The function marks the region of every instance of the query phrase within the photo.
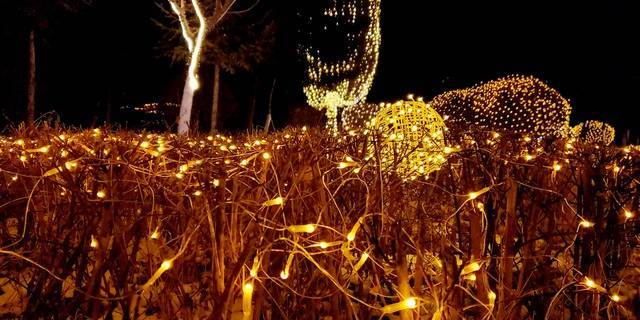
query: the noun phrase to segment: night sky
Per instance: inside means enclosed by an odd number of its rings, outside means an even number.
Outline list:
[[[368,99],[373,102],[399,99],[410,92],[429,98],[446,90],[464,87],[513,73],[534,75],[546,81],[570,101],[574,108],[572,124],[589,119],[603,120],[615,125],[620,135],[628,128],[634,137],[640,136],[640,130],[635,123],[635,110],[638,106],[637,92],[640,87],[640,20],[630,1],[610,1],[594,4],[581,1],[516,1],[492,4],[456,1],[410,1],[382,0],[382,42],[377,75]],[[50,22],[38,43],[38,113],[55,109],[65,123],[88,126],[104,122],[106,105],[111,104],[113,108],[150,102],[179,102],[185,66],[172,63],[156,49],[163,39],[161,31],[151,21],[162,17],[155,2],[147,0],[96,0],[94,6],[74,14],[61,14]],[[245,97],[257,91],[256,124],[261,123],[274,75],[277,79],[273,101],[276,127],[284,127],[293,108],[301,106],[304,102],[300,81],[302,77],[295,62],[294,9],[286,5],[297,2],[261,0],[273,5],[274,16],[280,26],[273,58],[267,70],[223,76],[223,102],[226,108],[225,129],[243,129],[241,117],[249,100]],[[0,0],[0,9],[8,18],[0,22],[2,46],[0,53],[0,113],[2,126],[21,121],[25,104],[27,35],[24,19],[8,0]],[[210,88],[205,85],[199,98],[203,109],[209,105]],[[201,71],[204,80],[210,79],[211,68],[204,66]]]

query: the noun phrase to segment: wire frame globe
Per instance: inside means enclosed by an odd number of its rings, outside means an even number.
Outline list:
[[[420,101],[399,101],[392,104],[385,104],[371,121],[370,127],[377,133],[377,145],[383,170],[395,171],[402,179],[414,179],[428,174],[439,169],[446,160],[444,154],[444,133],[446,129],[443,119],[434,109],[424,102]]]
[[[578,140],[588,144],[609,145],[614,141],[615,137],[615,129],[610,125],[606,123],[599,121],[592,120],[588,120],[573,127],[571,131],[572,137]]]

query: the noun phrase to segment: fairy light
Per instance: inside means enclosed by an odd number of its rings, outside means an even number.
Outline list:
[[[446,160],[444,156],[444,134],[445,128],[444,121],[436,111],[424,102],[411,100],[409,101],[401,101],[383,106],[371,122],[371,127],[379,132],[382,136],[380,153],[383,160],[381,164],[384,171],[393,170],[402,178],[407,178],[426,175],[439,169]]]
[[[378,52],[380,44],[380,0],[364,0],[356,2],[340,0],[328,3],[323,7],[314,7],[315,11],[308,14],[313,19],[305,19],[301,32],[307,40],[303,45],[299,46],[298,54],[305,60],[305,84],[302,88],[307,98],[309,105],[319,110],[324,110],[328,119],[327,128],[335,134],[337,130],[337,120],[338,108],[354,105],[364,100],[368,93],[374,77],[378,61]],[[313,40],[319,38],[323,38],[330,34],[337,39],[344,39],[343,43],[331,41],[332,52],[339,52],[339,54],[328,57],[321,56],[325,49],[317,46],[324,42]],[[353,26],[362,26],[355,30]]]
[[[314,224],[307,224],[303,225],[291,225],[286,229],[292,233],[313,233],[316,229],[316,225]]]
[[[495,292],[491,291],[489,291],[488,295],[489,305],[494,305],[495,301],[497,297]]]
[[[154,230],[150,236],[151,239],[155,239],[154,240],[159,238],[160,236],[159,227],[155,227],[157,228]]]
[[[554,161],[554,163],[552,167],[552,169],[556,172],[560,171],[562,169],[562,165],[560,164],[556,161]]]
[[[94,248],[98,248],[99,244],[99,243],[96,238],[93,235],[91,236],[90,247],[96,249]]]
[[[588,120],[573,127],[571,133],[573,138],[581,141],[586,144],[603,145],[610,145],[614,141],[615,137],[615,129],[610,125],[606,123],[599,121],[592,120]]]
[[[626,219],[632,219],[634,217],[634,213],[630,211],[625,209],[624,211],[624,215]]]
[[[389,314],[404,310],[413,309],[417,308],[417,299],[414,297],[410,297],[398,302],[393,304],[387,305],[382,308],[382,312],[385,314]]]
[[[615,302],[620,302],[621,298],[618,294],[612,294],[614,295],[610,295],[610,299]]]
[[[580,226],[584,228],[590,228],[594,226],[595,224],[592,222],[586,220],[583,220],[580,222]]]
[[[106,194],[106,191],[102,190],[96,192],[96,196],[99,198],[105,198]]]
[[[367,252],[363,252],[360,257],[360,258],[356,264],[354,266],[352,271],[354,274],[358,272],[363,265],[365,264],[369,257],[369,253]]]
[[[275,198],[264,202],[263,205],[265,207],[269,206],[282,205],[284,202],[284,198],[279,196]]]
[[[530,76],[513,75],[479,84],[471,88],[449,91],[435,97],[431,102],[434,109],[444,117],[448,117],[450,122],[456,127],[465,128],[471,126],[495,130],[526,134],[534,136],[544,136],[548,135],[566,137],[569,131],[569,118],[571,111],[571,105],[557,91],[538,79]],[[500,136],[494,135],[494,139]]]

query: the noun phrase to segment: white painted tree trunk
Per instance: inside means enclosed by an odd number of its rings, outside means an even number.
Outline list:
[[[178,123],[178,133],[182,135],[189,133],[190,125],[191,112],[192,112],[193,99],[195,91],[193,86],[190,83],[189,79],[187,79],[184,86],[182,99]]]

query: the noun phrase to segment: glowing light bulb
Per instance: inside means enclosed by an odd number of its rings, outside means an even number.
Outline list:
[[[470,192],[468,195],[469,200],[473,200],[477,198],[480,195],[476,192]]]
[[[99,198],[104,198],[106,196],[106,192],[102,190],[98,191],[97,190],[96,196]]]
[[[262,155],[263,159],[267,160],[271,159],[271,154],[269,152],[266,152],[262,153]]]
[[[282,197],[276,197],[276,198],[266,201],[263,204],[263,206],[267,206],[282,205],[284,202],[284,198]]]
[[[397,303],[387,305],[382,308],[382,312],[385,314],[389,314],[397,312],[402,310],[415,309],[417,306],[417,299],[414,297],[410,297],[408,298],[403,300]]]
[[[624,212],[624,214],[625,218],[630,219],[634,217],[634,216],[633,212],[630,211],[625,209]]]
[[[492,291],[489,291],[488,295],[489,305],[493,305],[496,299],[496,293]]]
[[[164,260],[159,268],[164,271],[171,269],[173,265],[173,261],[171,260]]]
[[[160,236],[160,232],[159,234],[158,226],[152,233],[150,236],[151,239],[158,239]]]
[[[614,294],[610,296],[610,299],[615,302],[619,302],[621,299],[621,298],[618,294]]]
[[[96,249],[94,248],[98,248],[99,244],[99,243],[92,234],[90,244],[90,247]]]
[[[590,228],[594,226],[595,224],[592,222],[586,220],[582,220],[580,223],[580,226],[586,228]]]
[[[316,229],[316,225],[314,224],[306,224],[304,225],[292,225],[287,228],[290,232],[295,233],[313,233]]]
[[[322,240],[319,244],[320,248],[325,249],[329,247],[327,246],[329,246],[327,242],[323,241]]]

